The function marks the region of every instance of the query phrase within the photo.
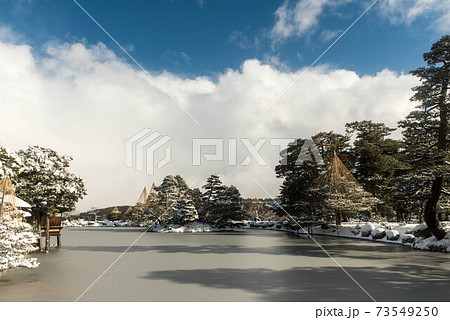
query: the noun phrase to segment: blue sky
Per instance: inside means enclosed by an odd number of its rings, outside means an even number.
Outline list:
[[[80,4],[147,69],[157,73],[165,70],[186,77],[202,75],[213,77],[216,72],[222,72],[228,68],[237,69],[247,59],[254,58],[276,64],[280,67],[295,70],[310,64],[370,5],[372,1],[334,1],[314,0],[321,6],[316,21],[302,30],[287,37],[279,36],[272,32],[277,20],[277,9],[284,8],[288,11],[294,12],[297,1],[236,0],[224,1],[169,0],[135,1],[79,0]],[[416,9],[404,1],[381,0],[319,61],[340,68],[355,70],[358,74],[373,74],[386,68],[401,72],[407,72],[422,65],[421,55],[441,36],[447,26],[436,26],[436,20],[443,13],[438,9],[422,8],[423,14],[408,19],[407,10]],[[127,59],[110,39],[71,0],[21,1],[2,1],[0,3],[0,23],[21,35],[23,41],[32,46],[36,50],[49,41],[64,42],[85,41],[92,44],[102,42],[123,58]]]

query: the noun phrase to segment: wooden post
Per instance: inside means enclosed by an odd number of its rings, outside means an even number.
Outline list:
[[[3,215],[4,205],[4,201],[6,190],[6,179],[7,178],[3,179],[4,184],[3,185],[2,199],[0,212],[0,216]]]
[[[47,252],[49,251],[50,243],[50,219],[48,212],[44,213],[46,214],[46,238],[45,251]]]

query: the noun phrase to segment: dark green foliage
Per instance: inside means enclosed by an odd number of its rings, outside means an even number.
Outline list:
[[[285,215],[285,209],[290,215],[297,216],[306,216],[317,215],[321,210],[325,195],[316,188],[316,182],[324,166],[318,165],[316,158],[311,161],[304,161],[300,164],[298,161],[305,140],[299,139],[281,152],[282,159],[280,160],[280,164],[276,166],[275,171],[278,178],[284,178],[280,192],[279,201],[284,210],[278,207],[277,212],[280,215]]]
[[[395,129],[387,127],[384,123],[374,123],[371,121],[359,121],[346,124],[346,130],[350,138],[353,134],[355,139],[350,155],[349,163],[355,177],[362,185],[366,191],[370,192],[381,201],[378,207],[378,213],[382,216],[392,216],[395,208],[399,207],[395,205],[395,193],[399,185],[399,181],[396,177],[400,176],[404,171],[408,169],[408,165],[402,161],[400,153],[403,147],[403,142],[388,138]]]
[[[450,166],[450,138],[449,127],[450,115],[449,111],[450,99],[449,94],[450,72],[450,36],[446,35],[432,45],[430,52],[424,53],[423,57],[427,65],[410,72],[421,80],[421,84],[413,89],[414,94],[411,100],[419,102],[418,110],[411,113],[406,120],[399,124],[404,130],[406,146],[405,156],[412,166],[410,174],[411,181],[415,182],[424,177],[423,187],[416,183],[415,189],[422,190],[425,201],[424,212],[424,218],[431,232],[440,240],[444,237],[445,233],[440,227],[437,218],[437,212],[440,200],[442,203],[442,194],[447,195],[448,191]]]

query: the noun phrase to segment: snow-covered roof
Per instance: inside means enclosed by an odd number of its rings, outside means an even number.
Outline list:
[[[4,195],[4,202],[15,206],[21,208],[31,208],[31,205],[23,200],[15,196],[6,194],[8,195]],[[2,198],[2,197],[0,194],[0,203]]]

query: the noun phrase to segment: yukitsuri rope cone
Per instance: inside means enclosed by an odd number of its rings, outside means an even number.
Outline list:
[[[16,267],[20,267],[35,268],[39,266],[36,258],[26,258],[27,254],[38,249],[36,245],[39,239],[38,235],[34,233],[31,226],[22,219],[21,212],[17,206],[17,202],[10,179],[7,177],[0,181],[0,204],[1,208],[0,213],[0,271]]]
[[[374,198],[371,194],[364,190],[357,180],[345,166],[336,154],[334,154],[323,173],[319,177],[317,181],[318,187],[325,191],[328,195],[327,201],[330,207],[334,210],[334,214],[336,218],[336,225],[340,225],[343,211],[352,212],[356,214],[357,212],[370,210],[378,201],[378,199]]]

